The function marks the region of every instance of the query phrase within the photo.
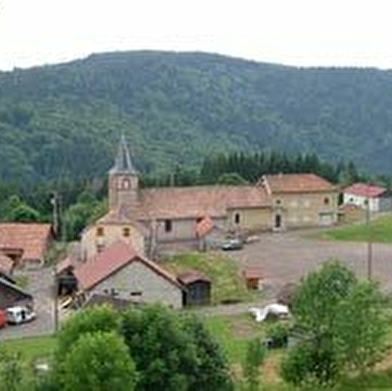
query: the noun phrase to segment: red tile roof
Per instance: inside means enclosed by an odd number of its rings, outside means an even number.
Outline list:
[[[260,183],[264,185],[269,193],[300,193],[315,192],[334,191],[335,187],[333,184],[322,178],[314,174],[308,173],[310,174],[287,174],[267,175],[263,176]]]
[[[356,183],[344,189],[344,193],[358,196],[374,198],[379,197],[387,193],[387,189],[383,187],[376,186],[370,185],[363,183]]]
[[[51,236],[51,224],[27,223],[0,223],[0,249],[19,249],[23,250],[22,258],[26,260],[43,260],[47,247],[48,242]]]
[[[247,279],[261,279],[264,277],[264,273],[262,269],[261,268],[253,267],[249,267],[245,269],[243,273],[246,280]]]
[[[213,220],[208,216],[205,216],[197,223],[196,228],[196,234],[197,234],[199,238],[205,237],[207,235],[213,230],[214,226]]]
[[[0,271],[2,271],[8,274],[9,273],[11,272],[14,265],[14,264],[13,260],[4,254],[0,252]]]
[[[155,273],[159,275],[178,287],[181,288],[175,277],[157,264],[141,256],[128,244],[120,240],[105,248],[101,253],[100,253],[85,263],[75,268],[74,272],[81,288],[85,290],[89,290],[104,280],[132,262],[139,261],[149,268]]]
[[[270,204],[266,193],[264,189],[256,186],[196,186],[198,187],[163,188],[142,189],[140,199],[139,219],[146,219],[156,218],[160,219],[183,218],[196,218],[208,215],[213,218],[225,216],[228,208],[245,208],[264,207]]]

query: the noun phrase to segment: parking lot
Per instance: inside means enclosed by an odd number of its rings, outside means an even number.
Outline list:
[[[259,236],[259,240],[246,246],[240,251],[234,251],[226,253],[237,262],[241,268],[256,266],[264,270],[265,281],[267,285],[277,288],[288,282],[296,282],[304,275],[329,259],[338,259],[344,262],[355,271],[359,277],[367,277],[369,250],[368,243],[344,242],[321,240],[309,238],[315,231],[303,231],[297,230],[278,233],[266,233]],[[392,293],[392,244],[378,244],[372,243],[371,248],[371,273],[374,278],[380,281],[382,287],[388,292]]]

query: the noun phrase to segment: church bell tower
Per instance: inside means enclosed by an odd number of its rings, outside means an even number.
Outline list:
[[[124,135],[122,135],[118,146],[118,150],[114,165],[109,172],[109,181],[108,185],[109,191],[109,211],[117,210],[123,207],[135,207],[138,201],[139,185],[137,172],[132,163],[126,140]]]

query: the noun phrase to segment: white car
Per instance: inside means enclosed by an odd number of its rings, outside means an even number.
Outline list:
[[[6,309],[6,320],[8,324],[15,324],[15,325],[29,322],[35,319],[36,315],[34,311],[25,306],[13,306],[15,307],[10,307]]]

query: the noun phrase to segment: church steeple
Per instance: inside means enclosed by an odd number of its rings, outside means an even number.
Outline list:
[[[109,206],[110,210],[117,210],[126,207],[131,207],[133,208],[137,206],[139,189],[138,179],[138,175],[132,163],[128,146],[124,135],[122,135],[119,142],[117,155],[115,159],[114,165],[109,172]]]
[[[114,165],[110,171],[110,173],[129,173],[136,174],[136,171],[132,163],[129,150],[124,134],[122,134],[119,142],[117,154]]]

